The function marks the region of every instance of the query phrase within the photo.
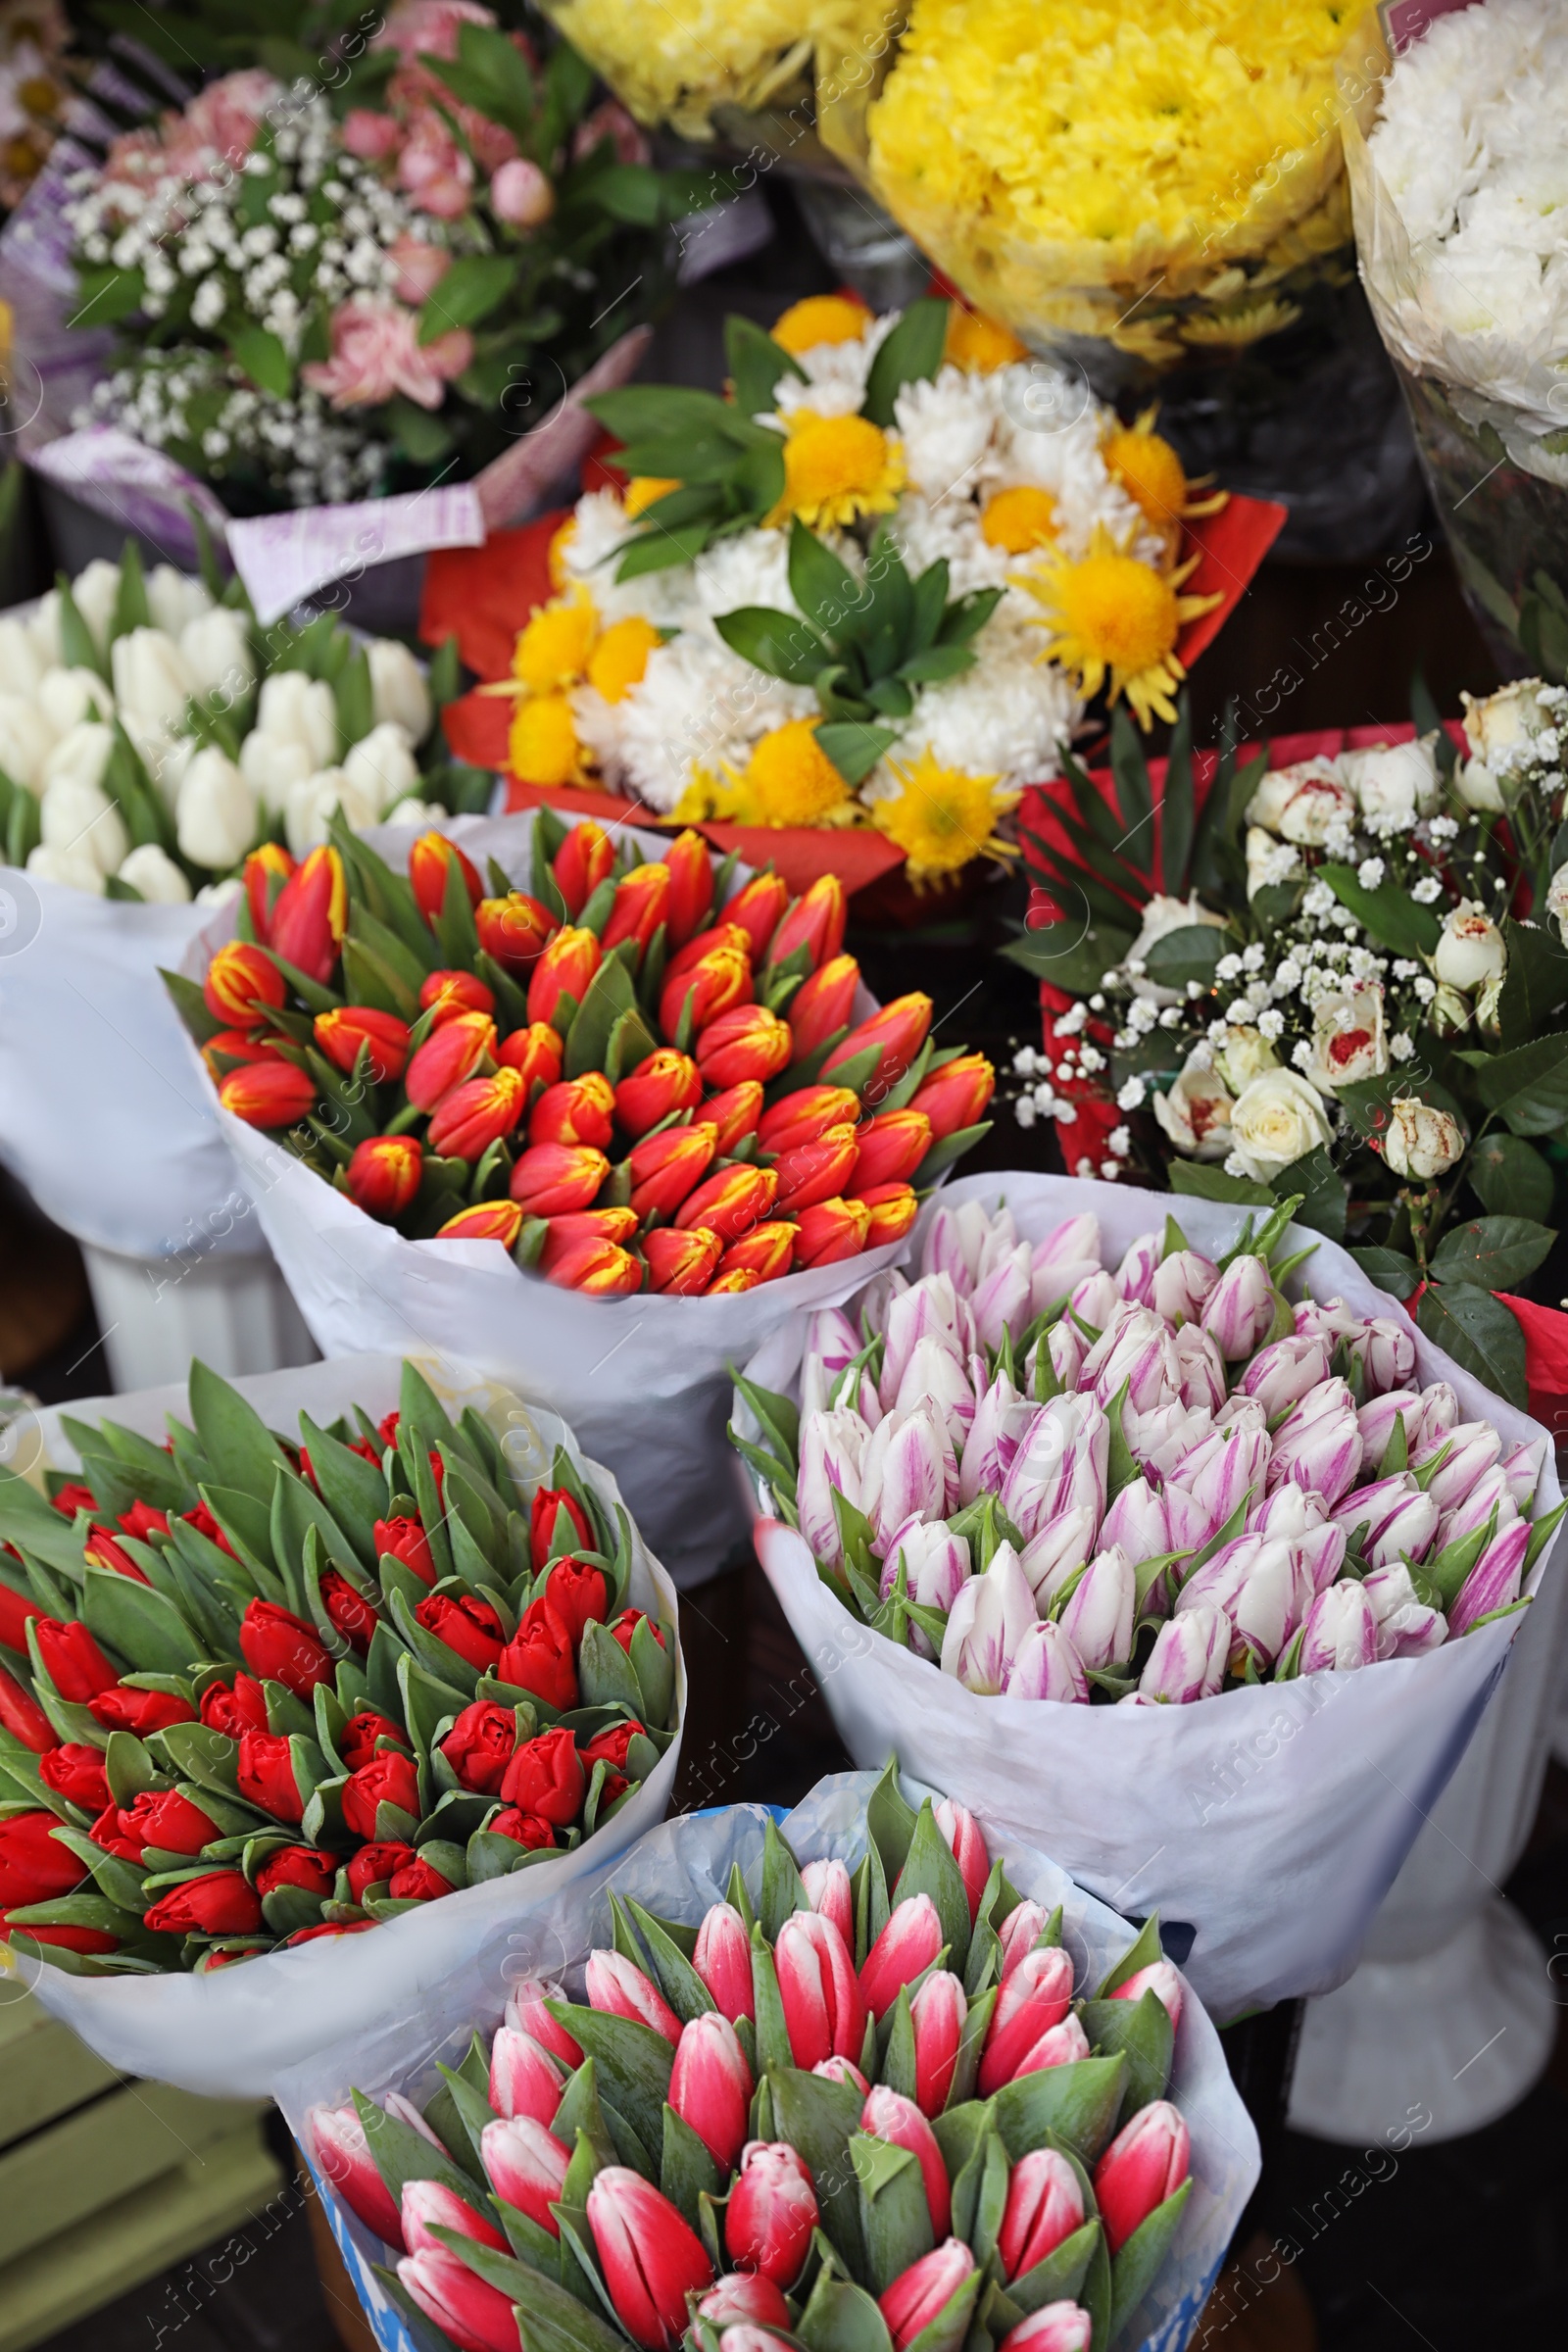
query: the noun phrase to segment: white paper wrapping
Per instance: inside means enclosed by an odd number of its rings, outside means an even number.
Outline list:
[[[1514,1640],[1560,1648],[1568,1594],[1560,1532],[1535,1566],[1532,1608],[1418,1657],[1237,1690],[1185,1707],[1070,1706],[978,1695],[853,1618],[820,1579],[806,1542],[760,1505],[756,1536],[760,1562],[818,1679],[841,1738],[858,1764],[872,1765],[896,1750],[904,1769],[945,1788],[1001,1839],[1042,1838],[1073,1878],[1119,1910],[1194,1931],[1185,1965],[1203,2002],[1221,2023],[1282,1999],[1330,1990],[1351,1972],[1371,1918],[1453,1770],[1508,1662]],[[1107,1262],[1174,1212],[1193,1246],[1216,1255],[1233,1242],[1244,1212],[1225,1205],[1081,1180],[1026,1174],[958,1180],[944,1199],[1009,1205],[1022,1237],[1034,1243],[1068,1215],[1098,1214]],[[1512,1446],[1544,1434],[1416,1334],[1417,1381],[1450,1381],[1464,1418],[1490,1421]],[[1324,1241],[1295,1279],[1314,1298],[1340,1297],[1358,1313],[1400,1313],[1339,1247]],[[745,1368],[761,1387],[796,1395],[806,1318],[794,1318]],[[1548,1444],[1535,1506],[1538,1515],[1561,1499]],[[916,1265],[930,1207],[912,1236]],[[1293,1228],[1297,1248],[1317,1237]]]
[[[581,1882],[532,1913],[505,1977],[472,1967],[401,2041],[382,2034],[362,2034],[285,2077],[275,2088],[286,2118],[298,2137],[309,2105],[343,2103],[352,2087],[378,2096],[399,2089],[422,2104],[439,2086],[436,2063],[458,2064],[473,2028],[487,2034],[498,2024],[512,1983],[530,1973],[562,1977],[580,1999],[582,1966],[591,1947],[610,1942],[612,1922],[606,1887]],[[1232,2082],[1214,2027],[1196,2001],[1186,2001],[1177,2034],[1170,2096],[1190,2128],[1193,2190],[1169,2259],[1144,2306],[1118,2342],[1120,2352],[1184,2352],[1261,2166],[1255,2132]],[[651,1832],[618,1865],[607,1883],[659,1914],[696,1924],[709,1904],[722,1899],[732,1862],[754,1878],[760,1865],[766,1808],[742,1804],[673,1820]],[[1018,1892],[1063,1911],[1064,1943],[1074,1959],[1079,1993],[1091,1988],[1128,1946],[1133,1932],[1111,1910],[1085,1893],[1056,1863],[1015,1837],[994,1842]],[[864,1814],[876,1776],[867,1772],[828,1777],[789,1815],[778,1815],[782,1834],[800,1861],[841,1857],[853,1871],[865,1851]],[[370,2270],[387,2252],[319,2180],[323,2205],[382,2352],[416,2352],[415,2337]]]
[[[677,1642],[675,1657],[676,1737],[646,1783],[612,1822],[573,1851],[426,1904],[366,1933],[263,1955],[212,1975],[82,1978],[39,1962],[12,1963],[42,2003],[117,2070],[213,2096],[268,2096],[287,2070],[331,2069],[339,2048],[417,2046],[430,2018],[451,2016],[457,1987],[502,1980],[512,1952],[534,1946],[536,1914],[550,1915],[572,1888],[596,1889],[631,1842],[663,1818],[677,1770],[686,1700],[685,1667]],[[377,1418],[398,1405],[401,1356],[362,1354],[306,1368],[239,1379],[233,1385],[270,1424],[288,1434],[302,1408],[322,1424],[357,1403]],[[470,1403],[501,1427],[519,1429],[531,1461],[530,1420],[541,1442],[540,1468],[563,1443],[597,1494],[611,1506],[622,1497],[613,1478],[581,1452],[565,1424],[546,1410],[526,1415],[486,1382],[444,1361],[419,1365],[443,1403],[455,1414]],[[91,1422],[107,1416],[161,1442],[168,1411],[186,1414],[186,1391],[183,1385],[71,1404],[71,1415]],[[671,1581],[634,1529],[629,1601],[675,1630],[678,1610]],[[38,1416],[49,1467],[80,1467],[52,1408]]]
[[[728,1463],[729,1368],[742,1363],[794,1309],[836,1303],[907,1250],[907,1242],[760,1286],[750,1293],[699,1300],[651,1296],[610,1300],[584,1298],[520,1271],[498,1242],[409,1241],[372,1219],[293,1157],[281,1143],[220,1109],[216,1114],[273,1252],[318,1345],[328,1357],[364,1348],[447,1353],[565,1415],[586,1447],[614,1471],[650,1542],[681,1585],[710,1576],[749,1523]],[[526,888],[534,813],[450,819],[441,825],[482,868],[490,856]],[[233,927],[225,909],[190,944],[184,969],[195,979]],[[404,869],[414,834],[384,827],[366,836],[389,863]],[[668,846],[660,835],[637,835],[652,858]],[[207,1083],[192,1046],[186,1058],[197,1082]],[[874,1006],[863,991],[857,1017]]]

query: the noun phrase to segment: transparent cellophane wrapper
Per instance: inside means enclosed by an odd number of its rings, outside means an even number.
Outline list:
[[[710,1904],[723,1899],[733,1863],[758,1892],[768,1807],[739,1804],[674,1819],[648,1833],[603,1884],[580,1883],[531,1911],[498,1969],[466,1970],[397,2033],[357,2034],[280,2081],[277,2099],[298,2138],[310,2105],[344,2103],[354,2087],[378,2098],[398,2090],[421,2106],[440,2088],[437,2064],[458,2065],[474,2031],[493,2033],[514,1984],[529,1976],[557,1979],[580,2002],[587,1953],[612,1941],[611,1891],[634,1897],[655,1914],[695,1926]],[[1261,2166],[1255,2131],[1230,2077],[1218,2034],[1196,1998],[1183,2004],[1167,2096],[1180,2108],[1190,2132],[1193,2191],[1156,2282],[1116,2339],[1117,2352],[1185,2352]],[[1081,1889],[1056,1864],[1024,1840],[1004,1837],[990,1843],[1019,1894],[1063,1911],[1063,1943],[1074,1959],[1077,1990],[1090,1990],[1127,1950],[1134,1932],[1118,1914]],[[838,1857],[853,1871],[866,1853],[866,1809],[879,1776],[866,1771],[826,1777],[791,1813],[770,1809],[798,1862]],[[317,2177],[324,2209],[380,2352],[416,2352],[416,2337],[374,2273],[387,2251]],[[906,1792],[917,1805],[927,1790],[906,1781]],[[443,2341],[432,2333],[418,2339],[419,2349]]]
[[[9,1974],[116,2070],[210,2096],[267,2096],[288,2071],[331,2069],[342,2046],[405,2042],[453,2000],[499,1976],[509,1952],[578,1885],[596,1890],[633,1842],[665,1816],[678,1765],[687,1690],[674,1586],[633,1520],[628,1602],[661,1623],[674,1648],[673,1739],[654,1771],[604,1827],[573,1849],[533,1858],[520,1870],[423,1904],[368,1932],[272,1951],[210,1974],[87,1975],[11,1954]],[[516,1397],[445,1354],[418,1357],[418,1368],[454,1419],[469,1404],[495,1427],[520,1478],[547,1475],[556,1447],[564,1445],[580,1475],[612,1516],[622,1493],[610,1473],[583,1452],[561,1416]],[[359,1404],[376,1420],[399,1405],[402,1355],[360,1354],[291,1370],[238,1378],[232,1385],[278,1433],[295,1437],[302,1410],[324,1426]],[[188,1396],[184,1384],[73,1402],[70,1413],[89,1425],[107,1418],[161,1443],[170,1412],[188,1422]],[[78,1470],[79,1462],[54,1407],[37,1413],[37,1445],[28,1455],[26,1423],[12,1424],[12,1458],[35,1469]]]

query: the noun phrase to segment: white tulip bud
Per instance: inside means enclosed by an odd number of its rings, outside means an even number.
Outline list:
[[[383,721],[347,753],[342,764],[345,775],[374,800],[378,812],[418,789],[419,778],[409,736],[402,725],[394,721]]]
[[[255,663],[244,616],[230,609],[219,607],[187,622],[179,636],[179,651],[194,692],[206,695],[220,695],[230,702],[246,694],[255,680]]]
[[[45,665],[24,623],[13,616],[0,617],[0,691],[30,698],[36,695],[45,673]]]
[[[104,875],[116,872],[129,850],[129,839],[120,811],[98,783],[83,774],[65,773],[46,785],[40,803],[40,829],[42,846],[65,854],[90,857]]]
[[[68,779],[100,785],[114,750],[114,736],[111,728],[105,723],[85,721],[73,728],[55,744],[41,766],[41,783],[44,789],[57,780]]]
[[[278,742],[298,744],[310,760],[309,774],[332,762],[339,743],[335,702],[331,688],[323,681],[314,680],[298,669],[270,673],[262,683],[256,720],[257,730]]]
[[[374,723],[393,721],[404,726],[413,745],[419,744],[431,727],[433,712],[428,689],[419,664],[409,649],[394,639],[372,639],[368,649],[371,681]]]
[[[60,632],[60,603],[58,590],[50,588],[23,623],[44,671],[60,666],[64,660]]]
[[[303,858],[310,850],[327,839],[327,821],[334,810],[341,810],[344,821],[355,831],[375,824],[380,809],[373,794],[355,782],[341,766],[321,769],[289,789],[284,808],[284,828],[289,849],[296,858]]]
[[[138,891],[143,900],[149,903],[171,905],[189,903],[191,896],[190,887],[183,872],[157,843],[147,843],[132,850],[120,865],[119,878]]]
[[[154,625],[177,640],[188,625],[213,610],[213,599],[201,579],[183,574],[169,564],[159,564],[147,577],[147,602]]]
[[[182,725],[193,689],[192,680],[173,639],[161,629],[138,628],[116,640],[111,650],[111,662],[116,698],[122,710],[150,725],[160,726],[172,733]]]
[[[181,854],[195,863],[221,873],[238,862],[251,846],[257,827],[256,796],[238,766],[216,747],[208,746],[194,754],[180,786],[176,808],[177,840]]]
[[[53,884],[100,896],[104,893],[105,875],[93,856],[87,850],[58,849],[41,843],[29,854],[26,869],[28,874]]]
[[[0,747],[4,747],[0,762],[14,782],[37,790],[45,765],[57,743],[57,730],[32,703],[14,693],[0,691]]]
[[[316,765],[307,747],[298,741],[252,730],[241,746],[240,766],[269,814],[281,812],[290,790],[313,774]]]
[[[94,671],[81,667],[51,669],[43,678],[36,696],[37,707],[57,735],[63,735],[91,717],[107,720],[114,716],[115,703],[111,689]]]
[[[107,645],[109,631],[120,592],[120,567],[104,559],[96,559],[71,584],[73,601],[101,652]]]

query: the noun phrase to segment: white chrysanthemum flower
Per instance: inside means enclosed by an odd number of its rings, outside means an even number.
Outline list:
[[[855,339],[817,344],[794,356],[807,380],[787,372],[775,389],[776,414],[786,417],[802,408],[822,415],[858,414],[863,400],[870,368],[878,348],[902,318],[902,311],[871,317],[863,333]]]
[[[970,500],[980,484],[982,465],[991,451],[998,414],[991,378],[945,365],[934,378],[906,385],[895,403],[895,425],[903,441],[907,480],[912,488],[934,503],[957,495]]]
[[[978,774],[995,774],[1004,787],[1015,787],[1058,773],[1060,747],[1068,741],[1083,710],[1064,673],[1056,665],[1037,662],[1038,632],[1028,633],[1000,610],[976,642],[977,662],[967,673],[925,690],[901,734],[895,756],[906,765],[928,748],[941,765]],[[898,792],[900,786],[880,765],[864,797],[873,800]]]
[[[791,718],[815,715],[818,707],[813,693],[771,678],[704,631],[691,629],[652,652],[640,686],[616,706],[606,705],[590,688],[575,689],[572,700],[579,735],[598,760],[608,784],[634,789],[654,808],[666,812],[676,805],[699,767],[718,776],[726,764],[743,768],[753,744],[767,730]]]

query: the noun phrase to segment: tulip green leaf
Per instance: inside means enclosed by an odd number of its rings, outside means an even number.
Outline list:
[[[948,2110],[959,2109],[973,2098],[983,2044],[997,2001],[999,1986],[993,1985],[977,1999],[970,2000],[960,2038],[947,2103]]]
[[[673,2060],[672,2048],[662,2035],[634,2020],[553,2001],[546,2005],[595,2062],[601,2100],[607,2111],[612,2104],[627,2120],[646,2151],[661,2146],[662,2137],[662,2111],[667,2095]]]
[[[1127,2061],[1120,2052],[1112,2056],[1081,2060],[1019,2078],[998,2092],[992,2104],[998,2127],[1013,2162],[1033,2148],[1046,2144],[1048,2133],[1054,2133],[1088,2166],[1092,2166],[1110,2139],[1121,2101]]]
[[[710,2012],[713,2005],[712,1998],[700,1976],[663,1925],[635,1898],[628,1897],[625,1902],[645,1944],[660,1990],[682,2024]]]
[[[301,1436],[310,1455],[312,1472],[327,1512],[347,1542],[353,1544],[352,1530],[364,1530],[354,1552],[364,1567],[374,1566],[373,1540],[369,1531],[375,1520],[386,1517],[389,1497],[385,1478],[378,1464],[370,1462],[320,1428],[303,1411],[300,1417]]]
[[[857,2130],[864,2100],[853,2082],[836,2082],[784,2064],[768,2071],[776,2135],[796,2149],[806,2162],[819,2190],[821,2227],[854,2277],[862,2280],[867,2277],[857,2179],[847,2158],[850,2142]]]
[[[117,1805],[129,1808],[139,1793],[168,1786],[168,1775],[161,1771],[150,1750],[132,1733],[117,1729],[110,1734],[104,1759],[105,1770],[111,1793]]]
[[[412,2181],[435,2180],[487,2218],[494,2218],[489,2196],[476,2193],[474,2180],[421,2133],[356,2089],[350,2094],[365,2131],[368,2147],[395,2203],[401,2204],[403,2189]]]
[[[646,1615],[635,1626],[631,1637],[630,1656],[640,1694],[640,1703],[636,1711],[645,1726],[662,1729],[668,1725],[674,1696],[674,1662],[668,1647],[657,1637]]]
[[[1125,1981],[1163,1957],[1157,1911],[1144,1922],[1135,1940],[1109,1970],[1097,1988],[1096,1999],[1103,2002]]]
[[[752,1934],[752,1954],[755,2020],[759,2070],[765,2074],[773,2069],[789,2067],[794,2060],[778,1983],[775,1958],[760,1924],[754,1923]]]
[[[1111,2307],[1109,2330],[1111,2341],[1119,2336],[1153,2283],[1165,2260],[1193,2185],[1189,2179],[1134,2230],[1111,2261]]]
[[[1006,2293],[1026,2316],[1057,2300],[1076,2300],[1102,2238],[1102,2227],[1098,2219],[1091,2218],[1031,2271],[1007,2282]]]
[[[551,2129],[555,2135],[574,2151],[563,2192],[568,2202],[582,2202],[596,2171],[615,2161],[614,2147],[599,2102],[595,2062],[589,2057],[578,2066],[567,2082]]]
[[[115,1571],[87,1565],[83,1582],[82,1618],[91,1633],[136,1666],[146,1670],[180,1674],[207,1660],[208,1652],[178,1608],[164,1594]]]
[[[664,2105],[662,2158],[658,2185],[695,2230],[700,2223],[699,2196],[704,2193],[716,2198],[724,2184],[717,2166],[706,2143],[669,2104]]]
[[[67,1846],[87,1867],[100,1893],[121,1909],[139,1917],[144,1907],[142,1885],[145,1874],[138,1866],[109,1853],[84,1833],[64,1824],[52,1833],[55,1841]]]
[[[874,2298],[858,2285],[835,2278],[825,2266],[819,2273],[808,2301],[794,2333],[808,2352],[893,2352],[888,2327]]]
[[[543,2278],[559,2284],[561,2258],[560,2241],[525,2213],[497,2196],[495,2201],[502,2228],[516,2258]],[[537,2286],[531,2279],[527,2291],[530,2309],[537,2298]]]
[[[971,2246],[978,2265],[985,2269],[994,2254],[1007,2200],[1010,2168],[1003,2142],[994,2127],[987,2129],[953,2186],[953,2234]]]
[[[389,1596],[389,1606],[395,1628],[417,1661],[435,1682],[461,1689],[465,1706],[472,1699],[479,1677],[479,1670],[444,1644],[417,1620],[414,1607],[401,1590],[394,1590]]]
[[[591,1705],[618,1705],[636,1717],[642,1702],[642,1691],[631,1661],[605,1624],[591,1619],[584,1627],[579,1648],[578,1682],[584,1703]]]
[[[252,1494],[236,1488],[203,1483],[198,1490],[262,1596],[284,1603],[284,1588],[276,1570],[271,1544],[270,1504],[263,1504]]]
[[[860,2225],[869,2288],[878,2295],[935,2245],[931,2217],[919,2161],[910,2151],[857,2130],[848,2142],[848,2154],[858,2187]]]
[[[1107,2056],[1120,2049],[1128,2060],[1120,2121],[1126,2122],[1135,2111],[1164,2096],[1173,2058],[1174,2030],[1169,2013],[1153,1989],[1147,1989],[1138,2000],[1096,2000],[1085,2004],[1083,2026],[1093,2048]]]
[[[904,1863],[892,1889],[892,1907],[919,1893],[926,1893],[935,1905],[941,1925],[942,1941],[950,1947],[950,1966],[961,1976],[968,1952],[970,1933],[969,1905],[961,1871],[935,1818],[932,1799],[928,1798],[921,1805]]]
[[[886,1883],[894,1883],[903,1869],[916,1830],[917,1814],[905,1798],[900,1787],[897,1757],[889,1758],[868,1800],[866,1824],[868,1838],[878,1853]]]
[[[483,2086],[477,2087],[465,2074],[477,2047],[482,2069],[485,2065],[483,2041],[475,2034],[462,2070],[438,2066],[444,2082],[424,2110],[424,2120],[435,2132],[455,2162],[486,2191],[489,2186],[479,2152],[480,2133],[496,2118]]]
[[[759,1918],[763,1935],[771,1941],[775,1941],[784,1924],[797,1911],[810,1908],[795,1859],[769,1816],[765,1824]]]
[[[50,1504],[24,1480],[8,1470],[0,1475],[0,1539],[32,1553],[75,1582],[82,1574],[82,1544],[71,1520]]]
[[[252,1406],[225,1381],[197,1358],[191,1364],[188,1387],[191,1420],[218,1484],[236,1487],[270,1506],[275,1473],[287,1464],[277,1442]]]

